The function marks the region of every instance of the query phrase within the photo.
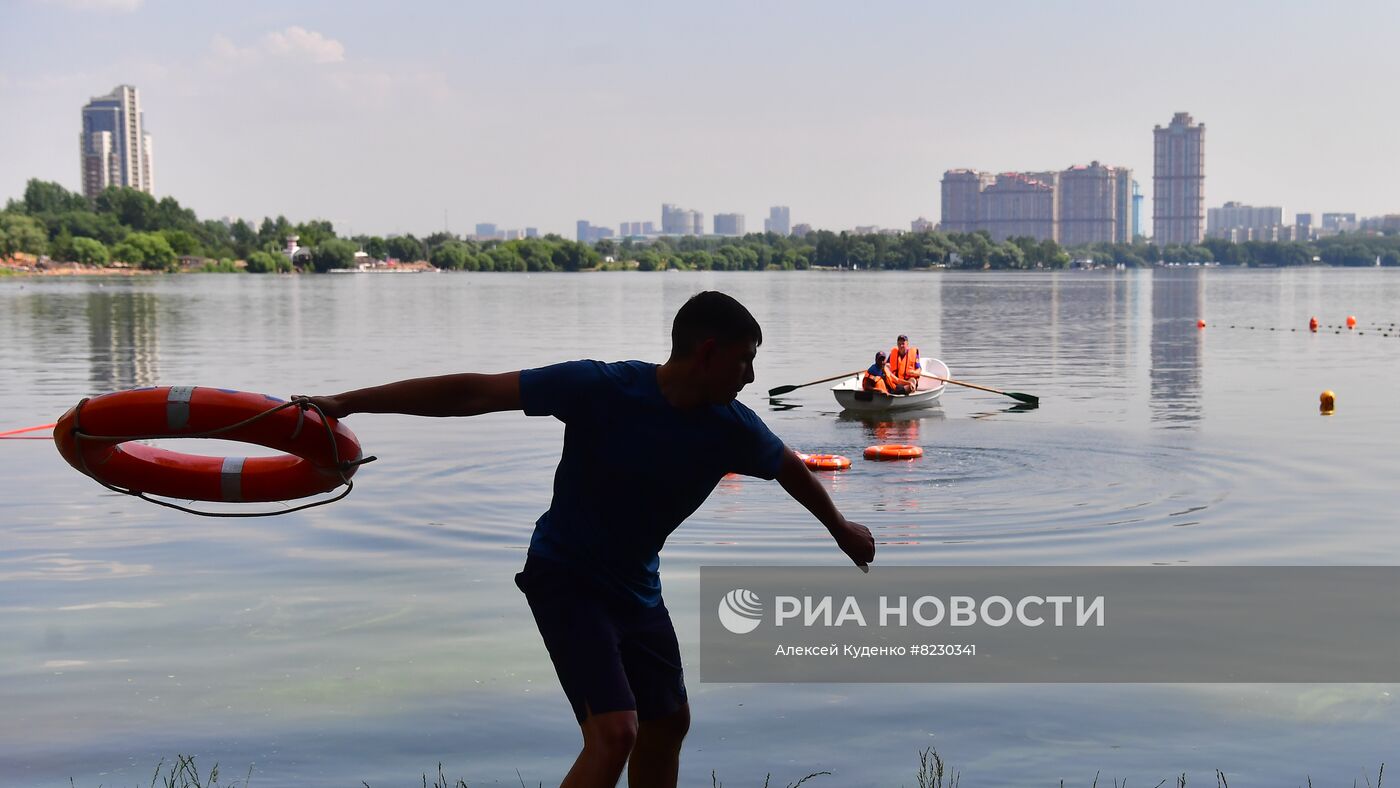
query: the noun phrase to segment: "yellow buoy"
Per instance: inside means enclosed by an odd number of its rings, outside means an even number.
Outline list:
[[[1320,396],[1320,411],[1322,415],[1331,415],[1335,409],[1335,395],[1333,391],[1329,390],[1324,390]]]

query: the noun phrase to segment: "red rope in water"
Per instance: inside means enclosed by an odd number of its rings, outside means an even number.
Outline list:
[[[47,429],[50,429],[56,425],[54,423],[53,423],[0,432],[0,438],[30,432]]]

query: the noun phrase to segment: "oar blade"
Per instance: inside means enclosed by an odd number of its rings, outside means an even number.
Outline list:
[[[1033,395],[1014,392],[1005,392],[1006,396],[1010,397],[1028,405],[1037,406],[1039,405],[1039,398]]]
[[[788,393],[796,389],[797,385],[786,385],[773,388],[768,391],[768,396],[772,397]]]

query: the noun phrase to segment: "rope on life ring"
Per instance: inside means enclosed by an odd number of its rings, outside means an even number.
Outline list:
[[[83,399],[56,423],[53,438],[63,457],[74,467],[108,489],[191,514],[215,517],[250,517],[286,514],[338,501],[353,491],[352,477],[358,467],[377,458],[363,456],[354,434],[304,397],[285,402],[265,395],[200,387],[150,387]],[[288,452],[277,456],[244,458],[191,455],[131,442],[165,438],[220,438],[259,445]],[[333,498],[268,512],[206,512],[161,500],[151,495],[206,501],[275,502],[328,492],[342,485],[346,488]],[[314,433],[302,434],[307,410],[314,410],[324,429],[324,445]],[[240,419],[222,426],[210,426],[231,419]]]
[[[871,445],[866,448],[863,455],[865,459],[877,461],[915,459],[923,456],[923,451],[921,447],[912,445],[892,444]]]

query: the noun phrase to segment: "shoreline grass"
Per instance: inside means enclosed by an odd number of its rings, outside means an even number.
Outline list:
[[[177,754],[173,762],[160,761],[150,782],[150,788],[249,788],[253,778],[253,766],[249,766],[241,781],[221,782],[220,766],[216,761],[207,774],[202,774],[196,763],[196,756]],[[961,772],[951,768],[934,747],[930,746],[918,753],[918,768],[914,775],[916,788],[960,788]],[[463,778],[453,780],[445,775],[443,762],[438,762],[436,776],[424,772],[420,779],[423,788],[471,788]],[[1362,773],[1362,782],[1353,781],[1353,788],[1383,788],[1385,762],[1381,762],[1373,785],[1367,772]],[[1188,775],[1184,772],[1161,780],[1149,788],[1188,788]],[[831,771],[816,771],[788,784],[784,788],[796,788],[822,777],[834,777]],[[1231,788],[1227,775],[1217,768],[1213,774],[1217,788]],[[711,788],[724,788],[725,784],[719,777],[717,770],[711,770]],[[1128,788],[1128,778],[1113,778],[1113,788]],[[1101,772],[1096,772],[1088,788],[1100,788]],[[764,779],[761,788],[774,788],[770,772]],[[517,769],[517,777],[522,788],[528,787]],[[1307,788],[1314,788],[1310,774],[1305,779]],[[1058,783],[1058,788],[1065,788],[1066,783],[1062,778]],[[362,780],[362,788],[376,788]],[[77,788],[75,780],[70,777],[70,787]],[[1055,785],[1047,779],[1047,787]],[[810,788],[819,788],[815,782]],[[907,788],[902,782],[899,788]]]

